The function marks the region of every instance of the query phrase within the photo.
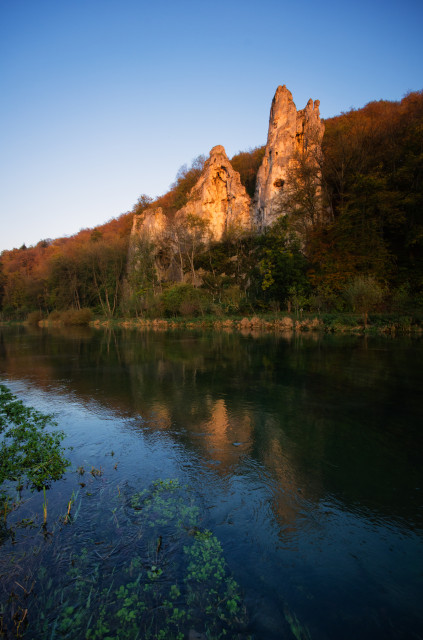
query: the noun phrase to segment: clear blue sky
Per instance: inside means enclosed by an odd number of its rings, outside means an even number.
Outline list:
[[[180,166],[221,143],[229,155],[265,143],[271,99],[278,84],[287,84],[299,109],[311,98],[321,100],[321,116],[328,117],[377,99],[400,100],[407,91],[423,89],[423,0],[358,0],[354,2],[261,0],[218,0],[207,2],[183,0],[0,0],[0,250],[35,244],[41,239],[72,235],[84,227],[92,227],[131,209],[142,192],[154,197],[167,191]]]

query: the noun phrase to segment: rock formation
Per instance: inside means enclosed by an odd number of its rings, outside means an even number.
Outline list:
[[[158,281],[170,279],[179,279],[175,274],[173,256],[174,252],[169,241],[170,237],[169,221],[167,217],[164,213],[162,207],[152,207],[147,209],[140,214],[134,216],[129,245],[129,260],[130,270],[137,272],[142,272],[145,268],[145,263],[147,256],[151,256],[154,261],[154,268]]]
[[[189,215],[200,216],[206,223],[210,238],[216,241],[221,240],[224,233],[233,229],[250,229],[250,198],[241,182],[239,173],[233,169],[223,146],[219,145],[212,148],[209,159],[205,163],[201,176],[192,190],[187,203],[176,215],[179,220]]]
[[[161,207],[151,207],[134,217],[130,247],[132,262],[136,269],[141,266],[144,242],[152,247],[158,279],[184,279],[182,251],[188,252],[187,246],[210,241],[220,241],[226,232],[255,229],[260,232],[272,224],[277,216],[283,214],[280,195],[288,191],[290,170],[297,166],[300,155],[304,154],[311,158],[318,157],[324,130],[319,113],[319,100],[314,102],[310,99],[304,109],[297,111],[290,92],[285,85],[277,88],[271,107],[268,136],[265,154],[257,176],[256,191],[253,203],[241,182],[239,173],[233,169],[223,146],[219,145],[212,148],[210,155],[197,182],[191,191],[186,205],[178,211],[166,213]]]
[[[151,242],[154,242],[161,238],[166,232],[168,223],[166,216],[165,216],[161,207],[149,208],[142,213],[134,216],[131,233],[131,237],[142,237]]]
[[[282,191],[287,188],[289,169],[296,165],[296,154],[319,152],[324,130],[324,125],[320,119],[318,99],[314,102],[310,99],[304,109],[297,111],[291,92],[284,85],[278,87],[272,102],[269,121],[268,138],[264,158],[257,175],[256,190],[253,208],[253,223],[259,232],[271,224],[277,216],[284,212],[280,210],[278,198]]]

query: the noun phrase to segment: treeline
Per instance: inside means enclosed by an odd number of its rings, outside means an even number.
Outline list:
[[[129,236],[132,223],[132,214],[124,214],[119,218],[94,229],[85,229],[72,237],[53,240],[43,240],[33,247],[15,249],[1,253],[0,270],[0,306],[3,319],[24,319],[31,311],[38,310],[45,316],[55,310],[92,308],[106,315],[114,315],[119,307],[123,282],[126,272]]]
[[[413,92],[399,102],[378,101],[327,120],[321,158],[297,163],[291,182],[294,187],[280,207],[292,211],[261,236],[238,231],[230,233],[220,243],[203,243],[204,231],[199,220],[186,221],[191,233],[178,232],[174,246],[151,247],[146,242],[139,247],[135,266],[134,255],[128,249],[133,216],[152,204],[161,207],[169,218],[186,203],[189,192],[200,175],[205,159],[202,155],[180,170],[170,190],[154,202],[148,196],[141,196],[131,212],[92,230],[83,230],[73,237],[42,241],[33,247],[4,251],[0,258],[0,312],[3,319],[22,319],[37,309],[44,317],[56,310],[89,308],[101,315],[165,315],[236,312],[272,309],[344,310],[358,305],[357,291],[367,291],[368,297],[381,310],[405,311],[422,308],[423,295],[423,92]],[[249,194],[254,195],[256,177],[264,152],[264,146],[235,155],[231,160]],[[177,255],[178,266],[173,276],[164,280],[156,266],[170,257]]]

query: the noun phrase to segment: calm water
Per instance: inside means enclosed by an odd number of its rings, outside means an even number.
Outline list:
[[[72,464],[65,478],[48,490],[50,536],[42,533],[42,495],[34,494],[9,519],[18,526],[14,540],[5,536],[0,547],[1,609],[10,632],[26,608],[26,638],[116,638],[173,637],[163,624],[171,588],[179,612],[198,596],[197,580],[188,573],[200,532],[210,531],[211,540],[220,541],[226,579],[238,584],[236,605],[225,592],[219,599],[230,622],[227,637],[264,639],[328,639],[423,638],[423,511],[422,444],[423,342],[419,340],[305,335],[284,337],[202,333],[106,332],[90,330],[60,331],[0,327],[0,380],[35,408],[54,413],[65,434]],[[181,636],[220,637],[221,628],[206,621],[217,612],[202,593],[192,618],[171,619]],[[131,593],[139,593],[142,586],[146,604],[138,604],[136,622],[130,621]],[[73,522],[64,526],[62,518],[73,492]],[[170,487],[155,484],[158,479],[178,481]],[[130,580],[129,593],[118,595]],[[33,519],[31,526],[22,525],[23,518]],[[88,473],[94,466],[102,475]]]

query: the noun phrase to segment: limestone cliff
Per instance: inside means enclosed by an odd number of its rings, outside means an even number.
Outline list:
[[[131,233],[131,237],[141,236],[149,241],[154,242],[161,238],[166,231],[168,222],[166,216],[165,216],[161,207],[149,208],[142,213],[134,216]]]
[[[271,107],[268,136],[265,154],[257,176],[255,197],[253,203],[242,184],[239,173],[234,170],[226,154],[224,147],[220,145],[213,147],[197,182],[189,194],[187,204],[176,213],[170,209],[168,213],[160,207],[150,207],[134,218],[130,247],[134,263],[137,264],[137,246],[139,238],[154,246],[154,251],[159,278],[173,278],[175,271],[183,280],[182,250],[191,240],[200,241],[221,240],[225,233],[232,230],[249,230],[253,228],[260,232],[273,223],[276,217],[282,213],[280,194],[289,189],[289,173],[298,161],[299,154],[319,155],[324,129],[319,113],[319,101],[309,100],[305,108],[297,111],[290,92],[285,85],[277,88]],[[202,224],[196,224],[196,220],[201,220]]]
[[[130,271],[137,272],[142,272],[145,268],[146,260],[153,259],[154,263],[154,268],[158,281],[170,279],[179,279],[175,273],[173,256],[174,252],[171,243],[171,234],[169,221],[167,217],[164,213],[162,207],[149,207],[140,214],[134,216],[129,245],[129,258],[128,262]]]
[[[256,190],[253,207],[253,219],[254,225],[259,232],[270,225],[281,212],[278,206],[278,196],[286,186],[289,170],[295,163],[296,154],[314,151],[319,152],[324,130],[324,125],[320,119],[318,99],[314,102],[310,99],[304,109],[297,111],[291,92],[284,85],[278,87],[273,99],[270,113],[267,143],[264,157],[257,175]]]
[[[207,225],[210,238],[217,241],[221,239],[225,231],[233,229],[250,229],[250,198],[241,182],[239,173],[233,169],[223,146],[219,145],[212,148],[209,159],[205,163],[201,176],[192,190],[187,203],[177,214],[177,219],[182,221],[184,217],[191,215],[197,216],[203,219]]]

